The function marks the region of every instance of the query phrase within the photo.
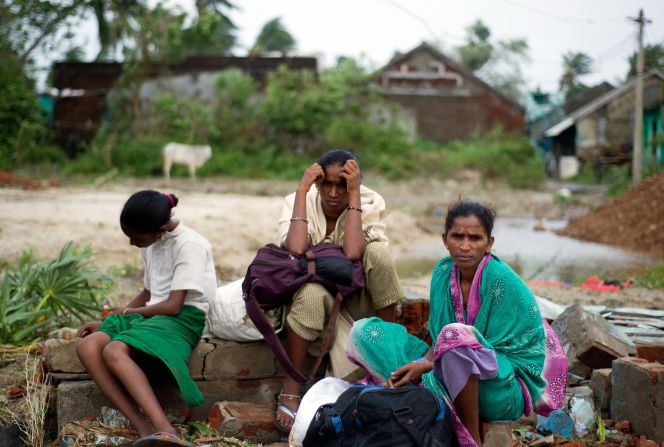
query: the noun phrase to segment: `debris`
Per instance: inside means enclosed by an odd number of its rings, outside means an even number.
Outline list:
[[[593,371],[589,385],[593,391],[595,407],[604,415],[608,415],[610,407],[612,389],[611,385],[612,375],[612,368],[604,368],[602,369],[597,369]],[[609,427],[608,423],[605,424]]]
[[[612,324],[600,316],[586,310],[577,303],[566,308],[563,312],[551,325],[554,330],[558,335],[561,343],[565,348],[568,360],[569,372],[585,377],[590,377],[592,369],[611,367],[611,363],[614,359],[631,355],[636,353],[633,343]]]
[[[207,421],[210,427],[225,435],[233,436],[253,442],[275,442],[280,440],[281,434],[273,424],[274,405],[270,404],[256,404],[245,402],[239,402],[223,401],[215,403],[208,414]]]
[[[622,246],[628,248],[660,255],[664,255],[664,233],[662,227],[664,220],[664,191],[664,172],[656,175],[646,178],[618,197],[610,200],[580,218],[570,222],[564,229],[557,231],[558,234],[584,240]]]
[[[537,440],[530,443],[529,445],[532,447],[540,447],[552,445],[555,443],[555,437],[552,435],[548,435],[550,436],[543,437]]]
[[[570,416],[562,409],[555,410],[546,417],[538,415],[536,429],[540,431],[568,438],[572,437],[574,433],[574,422]],[[531,443],[530,446],[535,446],[535,443]],[[540,445],[548,445],[546,444],[537,444]],[[550,442],[553,443],[553,438]]]
[[[482,446],[485,447],[512,447],[512,429],[510,423],[500,423],[496,422],[486,423],[486,422],[482,424],[483,439]]]
[[[594,275],[587,278],[583,281],[579,287],[582,289],[594,291],[599,292],[617,292],[621,290],[620,286],[610,284],[606,284],[605,281]]]

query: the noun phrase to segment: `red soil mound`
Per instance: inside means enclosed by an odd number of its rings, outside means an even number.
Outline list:
[[[618,197],[608,201],[603,205],[591,211],[582,217],[571,222],[563,229],[557,232],[562,235],[584,240],[620,246],[638,251],[664,256],[664,173],[645,179]]]

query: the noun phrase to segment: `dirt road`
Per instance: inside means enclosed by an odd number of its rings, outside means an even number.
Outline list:
[[[169,185],[160,180],[124,180],[101,186],[70,186],[30,191],[15,189],[0,189],[0,260],[15,260],[23,250],[32,250],[41,258],[52,258],[69,239],[81,246],[89,245],[96,255],[95,264],[105,267],[117,267],[140,271],[141,263],[139,251],[129,245],[118,224],[119,213],[124,202],[133,191],[146,188],[175,193],[181,199],[174,216],[208,237],[214,249],[214,257],[220,279],[226,281],[239,278],[259,247],[273,240],[283,195],[295,189],[295,182],[257,181],[230,179],[205,180],[194,183],[184,179],[176,179]],[[441,220],[436,213],[461,196],[491,202],[501,216],[520,216],[551,217],[566,213],[581,213],[588,207],[582,203],[577,209],[570,208],[562,209],[556,203],[553,192],[514,191],[499,184],[482,185],[476,175],[469,173],[459,179],[444,181],[426,180],[392,183],[376,179],[365,182],[385,196],[390,212],[388,227],[392,252],[397,256],[411,245],[440,244],[440,235],[430,230],[432,219]],[[664,294],[647,294],[646,299],[639,294],[626,298],[631,305],[664,308]],[[428,278],[405,278],[407,286],[428,294]],[[570,291],[562,297],[556,291],[557,301],[573,301],[577,299]],[[579,296],[580,301],[594,301],[595,297]]]

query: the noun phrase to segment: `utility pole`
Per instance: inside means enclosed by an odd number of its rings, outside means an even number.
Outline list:
[[[644,16],[643,10],[639,9],[639,17],[630,19],[638,24],[638,49],[636,65],[635,93],[634,112],[634,125],[633,138],[632,161],[632,183],[634,184],[640,181],[642,177],[643,139],[643,86],[644,64],[643,31],[645,24],[649,22]]]

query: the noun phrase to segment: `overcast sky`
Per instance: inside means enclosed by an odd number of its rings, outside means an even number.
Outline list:
[[[643,8],[646,17],[653,21],[645,28],[645,43],[664,43],[664,0],[560,0],[547,2],[531,0],[338,0],[334,1],[306,0],[235,0],[239,8],[230,14],[238,28],[239,48],[234,54],[243,56],[265,22],[278,16],[297,41],[296,55],[318,56],[321,67],[332,65],[339,55],[362,57],[365,64],[372,68],[378,68],[386,63],[396,50],[406,52],[425,40],[439,43],[448,51],[463,43],[466,27],[479,17],[491,29],[493,39],[525,38],[529,45],[532,62],[523,68],[531,89],[538,86],[545,90],[556,90],[561,72],[562,54],[567,51],[583,51],[594,59],[594,73],[581,80],[591,85],[606,80],[612,82],[624,77],[628,69],[627,57],[636,47],[636,24],[627,18],[637,16],[639,8]],[[88,54],[94,54],[96,26],[86,26]],[[191,10],[193,1],[172,0],[187,10]]]

